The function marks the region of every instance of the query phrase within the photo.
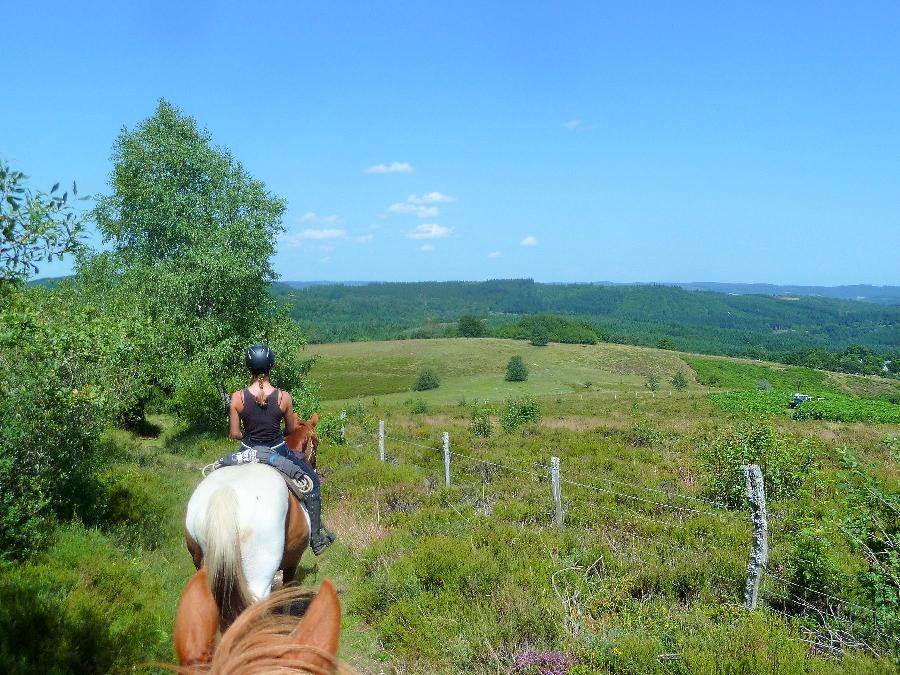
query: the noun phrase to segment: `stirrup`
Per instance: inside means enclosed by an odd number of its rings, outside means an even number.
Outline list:
[[[310,537],[310,547],[315,555],[318,556],[335,541],[335,535],[322,526],[316,535]]]

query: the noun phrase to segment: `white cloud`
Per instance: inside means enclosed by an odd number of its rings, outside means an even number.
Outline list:
[[[380,228],[382,226],[381,225],[377,223],[374,223],[369,225],[369,229],[376,230]]]
[[[567,121],[563,125],[563,127],[570,130],[574,130],[578,128],[582,125],[582,119],[572,119]]]
[[[340,218],[336,215],[320,216],[314,212],[306,212],[299,218],[300,222],[309,223],[334,224],[339,222]]]
[[[533,235],[529,235],[524,238],[520,243],[521,246],[537,246],[538,242],[537,238]]]
[[[404,214],[409,214],[414,215],[419,218],[433,218],[439,216],[439,209],[434,206],[428,206],[413,204],[406,202],[402,202],[393,204],[387,208],[389,213]]]
[[[430,244],[425,244],[420,247],[420,251],[426,252],[430,252],[434,251],[434,246]]]
[[[407,202],[411,204],[422,204],[449,203],[455,201],[455,199],[439,192],[431,192],[419,196],[412,194],[407,198]]]
[[[406,173],[414,172],[414,167],[410,164],[406,162],[394,162],[390,164],[379,164],[368,167],[365,171],[366,173],[375,174]]]
[[[282,235],[280,239],[289,245],[294,247],[302,245],[306,241],[321,241],[337,239],[347,239],[347,234],[345,230],[336,228],[325,228],[321,229],[315,228],[306,228],[302,232]]]
[[[410,239],[436,239],[450,236],[453,232],[453,228],[444,227],[438,224],[424,224],[417,227],[405,235]]]
[[[332,259],[331,256],[326,256],[322,258],[321,261],[323,264],[327,264],[331,263]]]
[[[353,239],[358,243],[363,244],[367,244],[374,240],[374,235],[370,233],[358,236]]]
[[[489,253],[487,257],[490,258],[498,258],[502,256],[502,252],[498,251],[494,251]]]

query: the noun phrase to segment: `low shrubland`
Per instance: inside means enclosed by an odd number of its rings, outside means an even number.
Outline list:
[[[895,671],[889,636],[897,633],[897,456],[896,429],[859,423],[851,425],[725,411],[695,391],[650,393],[639,386],[646,376],[612,346],[606,358],[619,369],[595,386],[547,396],[501,394],[488,400],[474,393],[445,404],[423,391],[427,414],[414,412],[408,390],[396,396],[327,403],[321,412],[319,464],[323,477],[324,518],[340,537],[323,557],[301,563],[302,583],[315,584],[325,574],[336,580],[344,608],[343,657],[364,671],[403,673],[540,672],[558,666],[569,675],[596,673],[886,673]],[[37,667],[48,672],[109,672],[172,656],[170,637],[178,596],[193,567],[182,542],[183,511],[201,466],[232,447],[218,432],[191,428],[171,418],[151,418],[162,434],[116,431],[99,436],[98,455],[107,458],[93,478],[96,509],[54,519],[46,551],[0,567],[0,668],[13,674]],[[770,513],[770,563],[761,592],[761,609],[748,613],[741,605],[750,536],[742,465],[750,460],[763,466]],[[565,529],[556,529],[548,465],[551,456],[561,457]],[[850,647],[835,653],[807,643],[825,644],[829,630],[850,631],[880,654]],[[440,432],[451,433],[451,485],[445,488]],[[387,461],[379,462],[375,432],[385,419]],[[337,444],[341,408],[346,409],[347,444]],[[756,379],[777,379],[756,370],[743,379],[754,394]],[[678,356],[666,354],[675,364],[661,371],[667,380],[678,372]],[[823,598],[821,592],[848,600],[864,610]],[[492,378],[501,384],[504,353]],[[560,346],[532,349],[542,356]],[[594,355],[597,347],[571,347]],[[472,340],[473,350],[489,341]]]

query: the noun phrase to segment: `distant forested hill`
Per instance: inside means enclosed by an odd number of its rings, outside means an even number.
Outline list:
[[[280,283],[275,292],[289,303],[293,315],[314,341],[325,342],[449,334],[461,314],[473,314],[484,319],[490,331],[517,322],[521,315],[551,313],[567,315],[592,324],[605,339],[633,344],[664,345],[677,349],[708,353],[769,357],[813,346],[839,351],[852,344],[860,344],[887,355],[900,350],[900,307],[817,297],[775,297],[760,295],[737,295],[659,285],[538,284],[530,280],[494,280],[481,282],[374,283],[354,286],[319,285],[297,290]]]
[[[850,300],[856,300],[881,304],[900,305],[900,286],[846,285],[829,287],[825,286],[778,285],[761,283],[751,284],[708,282],[685,283],[671,284],[691,290],[703,290],[727,293],[750,294],[777,296],[789,295],[810,296]]]

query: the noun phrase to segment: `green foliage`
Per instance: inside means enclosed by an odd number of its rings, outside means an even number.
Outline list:
[[[473,405],[469,429],[473,435],[483,438],[487,438],[491,436],[493,432],[493,426],[490,417],[490,411],[486,406]]]
[[[338,414],[321,414],[316,428],[316,432],[319,437],[334,445],[340,445],[345,443],[347,439],[341,440],[340,431],[342,424],[342,420]]]
[[[412,387],[414,391],[424,391],[438,388],[440,385],[440,380],[436,372],[431,368],[425,367],[420,370]]]
[[[674,374],[670,381],[673,387],[678,391],[682,391],[686,389],[688,385],[688,381],[687,377],[683,371],[680,370]]]
[[[828,600],[822,594],[836,594],[840,589],[840,576],[837,566],[829,554],[832,545],[823,529],[812,523],[807,523],[793,536],[792,547],[787,564],[789,581],[796,585],[791,588],[791,599],[789,603],[796,612],[803,613],[808,606],[824,609],[828,608]]]
[[[486,333],[486,329],[483,321],[472,315],[467,314],[460,317],[458,321],[458,334],[462,337],[483,337]]]
[[[900,369],[900,363],[888,363],[884,353],[880,353],[864,345],[856,344],[851,344],[841,351],[831,350],[818,347],[809,347],[788,352],[781,355],[778,360],[787,363],[816,369],[864,375],[884,375],[886,368],[888,372],[897,373]],[[894,349],[892,356],[899,356]]]
[[[655,392],[659,389],[660,381],[659,376],[654,373],[652,373],[646,378],[645,385],[651,392]]]
[[[520,426],[527,423],[535,423],[541,420],[541,410],[540,405],[536,399],[530,396],[526,396],[518,399],[508,399],[500,415],[500,423],[503,430],[507,432],[511,432]]]
[[[271,262],[285,204],[249,175],[227,150],[213,147],[209,134],[163,99],[153,115],[133,130],[123,129],[113,148],[112,193],[100,199],[92,215],[110,250],[82,258],[77,272],[86,293],[92,292],[97,306],[125,306],[152,326],[152,333],[162,338],[168,358],[140,364],[148,378],[167,392],[184,385],[190,390],[177,398],[186,402],[204,378],[213,384],[222,398],[243,380],[243,350],[254,341],[270,344],[278,358],[277,385],[292,390],[299,385],[304,368],[299,352],[305,341],[294,323],[278,311],[268,289],[275,277]],[[206,395],[200,407],[181,406],[184,413],[205,415],[193,420],[205,425],[207,412]]]
[[[56,516],[67,517],[82,511],[92,492],[94,470],[103,462],[98,438],[104,417],[103,400],[87,385],[93,365],[78,348],[71,344],[79,337],[80,326],[70,326],[71,331],[59,334],[54,324],[35,310],[30,293],[10,295],[10,302],[0,312],[0,421],[0,558],[19,557],[40,549],[46,542]]]
[[[595,344],[603,339],[597,329],[587,322],[567,317],[550,314],[537,314],[521,317],[516,324],[505,326],[494,332],[497,337],[503,337],[530,340],[533,345],[543,346],[550,342],[582,344]]]
[[[120,671],[137,663],[169,658],[172,646],[167,618],[160,612],[159,570],[152,570],[116,548],[101,534],[76,528],[62,533],[48,554],[20,565],[0,567],[0,671],[13,675],[41,672],[52,673],[100,673]]]
[[[721,359],[713,359],[694,357],[681,357],[695,371],[698,381],[704,385],[724,388],[749,390],[755,388],[757,381],[764,380],[769,383],[772,389],[788,393],[801,392],[814,395],[836,391],[826,383],[826,373],[803,368],[792,367],[777,369],[762,365],[734,362]]]
[[[900,405],[881,398],[855,397],[834,394],[830,394],[823,400],[814,400],[802,402],[794,411],[794,418],[798,420],[817,419],[848,423],[865,422],[876,424],[900,424]]]
[[[7,162],[0,160],[0,286],[10,282],[23,280],[38,270],[38,263],[57,259],[78,249],[82,223],[81,217],[74,209],[70,201],[68,192],[58,193],[59,183],[55,184],[48,193],[32,190],[26,186],[27,177],[22,172],[12,169]],[[72,201],[77,197],[77,185],[72,184]]]
[[[546,346],[549,342],[551,337],[550,332],[544,325],[536,325],[533,330],[530,337],[530,343],[534,346]]]
[[[675,349],[675,346],[672,340],[668,337],[664,336],[657,342],[656,346],[658,349],[671,350]]]
[[[522,357],[518,355],[513,355],[509,360],[507,364],[505,379],[506,381],[515,382],[521,382],[527,380],[529,372],[527,367],[524,363]]]
[[[721,428],[700,437],[698,458],[705,495],[734,508],[740,508],[746,503],[746,484],[743,467],[752,463],[759,464],[763,474],[767,499],[773,502],[790,496],[808,477],[817,457],[817,447],[811,439],[795,437],[777,433],[771,426],[758,422],[743,422],[734,428]]]
[[[788,408],[789,395],[782,391],[737,391],[710,393],[707,398],[718,408],[725,411],[750,415],[772,415],[782,413]]]
[[[428,409],[427,403],[421,397],[417,397],[410,400],[409,403],[409,409],[411,414],[415,414],[419,415],[427,413]]]
[[[165,520],[168,515],[168,505],[165,500],[165,487],[158,479],[149,481],[145,472],[139,472],[133,469],[113,468],[100,475],[101,494],[94,507],[97,521],[105,528],[115,532],[119,540],[126,545],[153,549],[160,545],[163,537]]]

